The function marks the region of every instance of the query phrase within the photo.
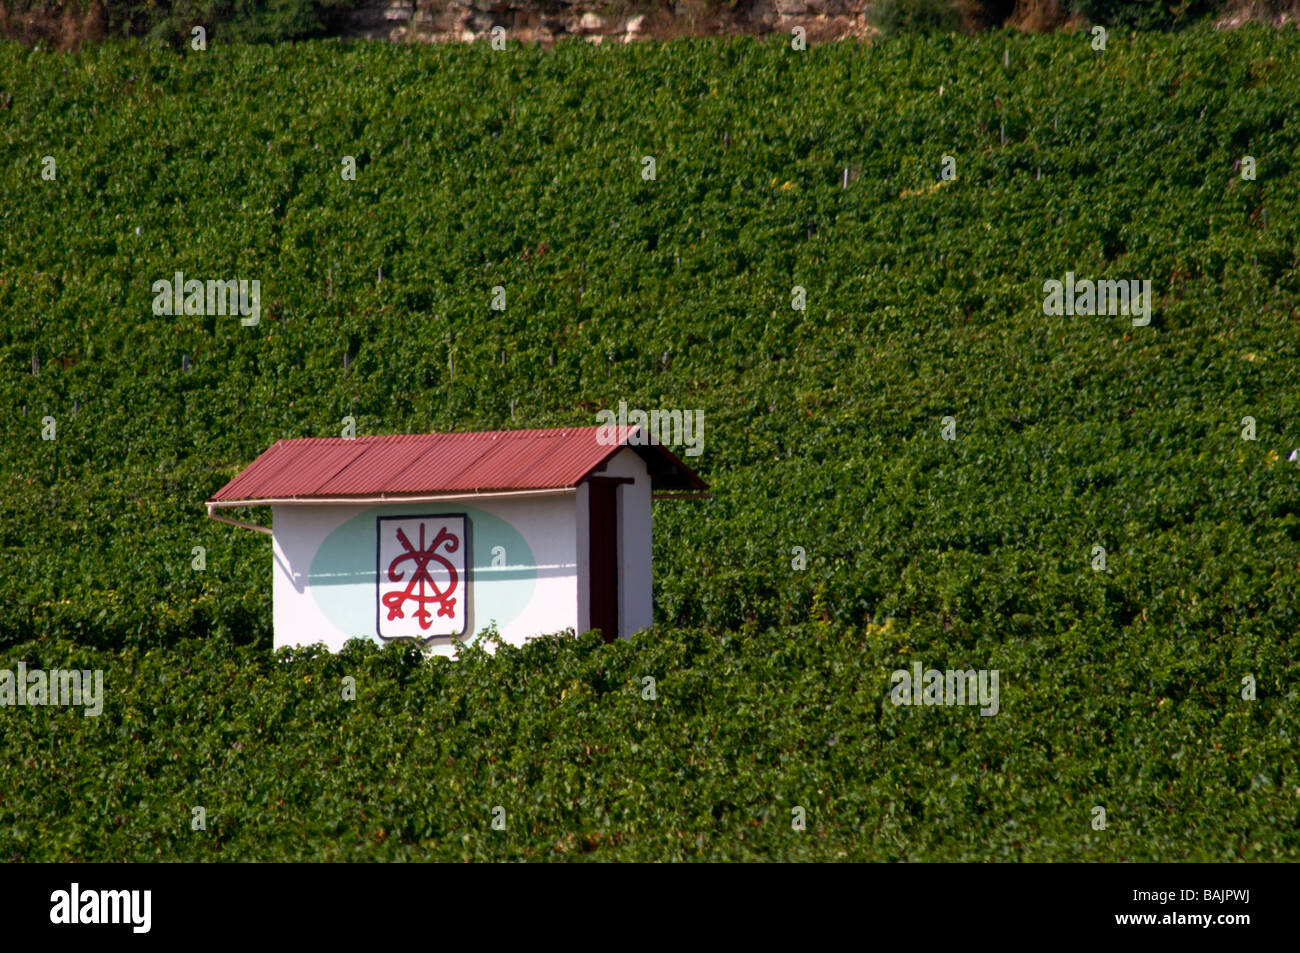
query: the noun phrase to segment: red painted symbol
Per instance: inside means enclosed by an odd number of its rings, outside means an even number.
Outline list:
[[[439,605],[437,616],[455,618],[455,599],[451,598],[458,585],[458,574],[453,564],[437,552],[441,546],[448,553],[455,553],[461,544],[456,536],[442,528],[429,547],[425,548],[425,523],[420,523],[420,548],[415,548],[400,527],[395,535],[406,552],[393,559],[388,569],[388,578],[394,582],[401,582],[405,572],[399,570],[399,564],[409,560],[415,562],[415,570],[404,591],[386,593],[381,600],[388,609],[388,621],[405,618],[402,607],[408,599],[415,602],[418,607],[414,614],[423,630],[431,628],[434,617],[427,607],[431,602]],[[449,577],[446,587],[441,589],[429,571],[429,563],[435,560],[444,567]]]

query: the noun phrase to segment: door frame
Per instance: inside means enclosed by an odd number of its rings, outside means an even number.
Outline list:
[[[622,541],[619,534],[619,518],[622,495],[617,491],[621,485],[635,483],[634,478],[591,476],[586,479],[588,487],[588,629],[601,629],[603,640],[609,644],[620,636],[621,589],[619,583]]]

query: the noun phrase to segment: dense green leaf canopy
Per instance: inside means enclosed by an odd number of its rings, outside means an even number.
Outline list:
[[[178,52],[113,43],[72,58],[1,43],[0,177],[0,548],[0,666],[103,667],[108,699],[99,719],[60,709],[0,708],[0,859],[609,857],[1211,860],[1297,856],[1300,784],[1294,753],[1299,515],[1297,348],[1300,52],[1293,34],[1252,28],[1166,37],[1114,32],[1100,55],[1084,35],[902,38],[871,47],[743,40],[505,50],[315,43]],[[337,434],[350,414],[360,434],[587,424],[619,402],[705,412],[705,454],[689,461],[717,494],[712,502],[655,504],[656,629],[622,645],[562,637],[455,663],[416,663],[397,650],[272,658],[268,539],[206,520],[201,502],[277,438]],[[890,705],[890,672],[913,663],[1001,671],[1001,712]],[[1156,304],[1148,328],[1120,316],[1044,316],[1043,283],[1066,275],[1152,280]],[[188,277],[261,281],[262,319],[153,314],[153,281]],[[209,810],[207,833],[189,830],[193,805]],[[791,807],[807,808],[808,831],[791,831]],[[1092,806],[1106,806],[1109,830],[1091,829]],[[340,700],[343,676],[357,678],[357,701]],[[507,310],[489,309],[493,286],[507,288]],[[508,811],[507,831],[490,830],[495,805]],[[1258,700],[1241,699],[1244,675],[1258,680]]]

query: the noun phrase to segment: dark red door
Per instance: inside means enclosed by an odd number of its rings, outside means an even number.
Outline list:
[[[605,642],[613,642],[618,636],[618,615],[619,601],[618,584],[617,495],[619,483],[624,481],[613,479],[591,478],[589,484],[590,628],[601,629]]]

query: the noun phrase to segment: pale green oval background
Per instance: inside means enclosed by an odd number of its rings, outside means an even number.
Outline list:
[[[537,577],[533,553],[521,534],[503,519],[485,511],[457,504],[432,502],[388,505],[370,508],[340,525],[326,537],[316,552],[309,571],[309,583],[315,603],[329,621],[348,636],[380,641],[376,629],[376,519],[380,517],[464,513],[469,521],[469,551],[472,594],[471,619],[473,627],[461,641],[474,642],[493,621],[502,629],[519,617],[533,596]],[[504,547],[507,559],[504,567],[492,567],[492,550],[498,546]],[[490,591],[492,604],[480,612],[480,593]],[[435,639],[433,644],[450,642],[449,638]]]

